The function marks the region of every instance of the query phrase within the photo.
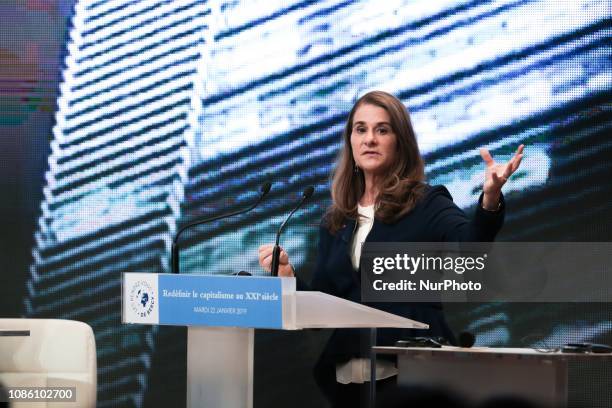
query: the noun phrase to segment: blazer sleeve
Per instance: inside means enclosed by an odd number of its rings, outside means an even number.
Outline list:
[[[319,239],[317,249],[317,259],[314,271],[310,285],[298,276],[296,278],[296,290],[309,290],[320,291],[328,293],[332,291],[332,286],[327,273],[325,273],[325,264],[327,261],[332,243],[332,236],[322,222],[319,228]]]
[[[480,195],[475,213],[471,219],[453,202],[452,197],[446,188],[442,186],[431,187],[424,200],[424,210],[427,215],[427,223],[435,241],[456,242],[486,242],[493,241],[503,224],[505,215],[505,203],[503,195],[500,196],[500,208],[496,211],[488,211],[482,208],[483,193]]]

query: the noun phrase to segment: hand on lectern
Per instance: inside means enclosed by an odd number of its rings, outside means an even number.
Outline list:
[[[261,267],[265,270],[269,272],[271,271],[272,257],[274,246],[273,244],[266,244],[259,247],[259,263]],[[293,268],[289,262],[289,258],[287,253],[281,248],[279,260],[278,276],[283,277],[294,277]]]

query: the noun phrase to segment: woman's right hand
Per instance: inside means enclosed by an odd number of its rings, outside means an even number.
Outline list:
[[[271,269],[272,257],[274,246],[273,244],[266,244],[259,247],[259,263],[262,268],[270,273]],[[283,277],[294,277],[293,268],[289,262],[289,258],[287,253],[281,248],[279,260],[278,276]]]

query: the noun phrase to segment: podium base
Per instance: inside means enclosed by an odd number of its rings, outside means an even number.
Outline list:
[[[253,408],[253,383],[254,329],[242,328],[224,328],[188,327],[187,361],[187,407],[192,408],[200,407],[223,408]]]

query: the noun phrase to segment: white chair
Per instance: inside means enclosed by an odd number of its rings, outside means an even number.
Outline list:
[[[95,338],[90,326],[82,322],[67,320],[45,319],[24,319],[0,319],[0,383],[5,387],[76,387],[76,402],[21,402],[11,401],[11,407],[96,407],[97,368]]]

